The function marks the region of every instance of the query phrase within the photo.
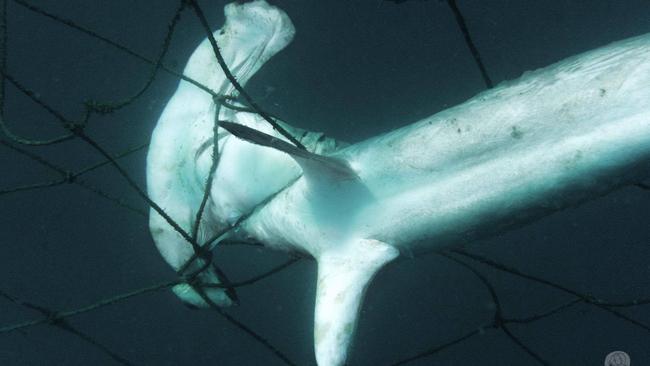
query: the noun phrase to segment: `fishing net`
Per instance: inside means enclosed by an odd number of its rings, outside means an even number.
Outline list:
[[[146,2],[62,2],[2,0],[0,4],[0,45],[2,145],[0,191],[2,233],[0,303],[0,364],[230,364],[313,364],[311,333],[315,275],[314,262],[304,258],[235,243],[219,246],[212,258],[196,244],[196,258],[211,259],[230,280],[225,286],[239,295],[240,307],[197,311],[185,308],[168,290],[176,284],[193,282],[192,274],[171,272],[154,248],[147,230],[148,210],[156,205],[144,194],[144,153],[157,118],[183,75],[180,70],[195,45],[223,23],[222,3],[184,1]],[[634,363],[650,362],[650,282],[647,184],[638,185],[492,240],[402,260],[391,265],[378,276],[367,295],[349,364],[599,364],[611,351],[626,351]],[[439,12],[438,17],[449,21],[438,28],[424,28],[434,39],[438,30],[454,34],[461,50],[448,59],[467,69],[466,93],[454,90],[464,98],[493,83],[459,4],[451,0],[408,5]],[[276,106],[268,95],[282,91],[255,80],[240,101],[250,110],[275,122],[267,107],[280,114],[298,105]],[[353,141],[353,125],[344,123],[327,132]],[[271,67],[279,80],[295,73],[276,61]],[[384,11],[398,11],[398,6],[375,2],[371,6]],[[316,130],[327,127],[306,121],[292,124]],[[312,19],[335,15],[306,13],[318,26],[334,27]],[[362,29],[364,17],[351,28]],[[396,94],[409,94],[406,84]],[[353,9],[359,4],[336,5]],[[359,96],[361,104],[374,102]],[[298,22],[301,14],[290,14]]]

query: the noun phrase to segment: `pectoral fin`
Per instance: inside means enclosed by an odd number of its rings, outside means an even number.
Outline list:
[[[320,155],[304,150],[300,149],[281,139],[240,124],[225,121],[221,121],[219,125],[235,136],[248,142],[281,151],[290,155],[301,167],[306,175],[314,177],[320,180],[324,178],[329,179],[338,180],[357,179],[357,174],[350,166],[347,161],[339,158]]]
[[[337,366],[344,365],[357,323],[357,318],[366,288],[379,269],[398,256],[398,250],[391,246],[380,241],[369,239],[359,239],[341,247],[335,247],[331,250],[322,254],[318,259],[318,278],[315,313],[314,337],[316,358],[319,366]]]

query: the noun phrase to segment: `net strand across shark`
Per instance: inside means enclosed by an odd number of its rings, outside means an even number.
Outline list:
[[[314,326],[315,355],[319,366],[339,366],[345,363],[355,330],[359,310],[367,285],[383,266],[403,253],[434,250],[496,235],[646,178],[650,160],[650,35],[642,35],[575,56],[485,91],[464,103],[394,131],[348,146],[322,135],[280,123],[309,150],[295,148],[257,114],[223,107],[206,92],[183,80],[165,108],[153,133],[147,160],[148,193],[184,230],[191,231],[212,164],[213,127],[216,119],[222,121],[218,135],[219,160],[198,234],[199,243],[248,215],[229,238],[259,242],[271,248],[300,252],[314,257],[319,265]],[[226,23],[213,34],[231,71],[242,85],[271,57],[290,43],[295,30],[286,13],[262,0],[225,6]],[[212,47],[205,39],[193,53],[183,73],[223,96],[236,94],[215,60]],[[150,217],[150,230],[160,253],[173,268],[179,269],[194,255],[192,247],[154,210]],[[187,303],[202,308],[207,302],[192,286],[181,284],[172,290]],[[229,306],[233,301],[223,289],[207,286],[203,293],[216,305]],[[219,284],[219,275],[199,259],[192,266],[204,269],[198,277],[202,284]]]

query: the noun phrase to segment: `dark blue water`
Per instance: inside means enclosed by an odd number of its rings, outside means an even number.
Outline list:
[[[398,5],[378,0],[352,1],[271,1],[288,12],[298,30],[293,44],[269,62],[246,87],[262,106],[292,124],[353,142],[400,127],[470,98],[485,87],[446,1],[412,1]],[[146,218],[102,198],[74,183],[0,196],[0,291],[56,312],[75,309],[112,296],[175,278],[149,238]],[[368,292],[349,365],[388,365],[480,328],[479,334],[411,365],[541,365],[501,330],[490,328],[495,310],[489,291],[471,271],[443,257],[431,255],[394,262],[378,276]],[[276,356],[214,312],[188,310],[168,291],[159,291],[66,319],[70,325],[103,346],[93,345],[63,328],[42,325],[0,335],[0,365],[119,365],[102,350],[104,346],[135,365],[283,365]],[[629,188],[553,216],[527,227],[487,241],[466,244],[467,249],[568,288],[613,302],[650,298],[650,191]],[[497,82],[518,77],[523,72],[620,39],[650,32],[650,3],[643,0],[552,1],[512,0],[495,1],[457,0],[492,79]],[[123,100],[139,89],[147,79],[152,66],[8,0],[8,72],[47,103],[72,119],[82,116],[84,99]],[[650,305],[617,309],[619,315],[583,302],[531,324],[509,324],[508,329],[531,351],[552,365],[602,365],[609,351],[626,350],[634,365],[650,365]],[[304,261],[281,273],[238,291],[242,305],[229,311],[300,365],[313,365],[312,328],[315,263]],[[167,24],[176,7],[176,1],[30,1],[153,59],[158,54]],[[179,81],[166,73],[159,73],[151,87],[133,104],[117,113],[93,118],[87,132],[111,152],[119,152],[148,140],[158,116]],[[575,299],[562,291],[469,261],[494,286],[505,318],[523,318],[544,312]],[[4,117],[18,134],[46,139],[64,133],[56,120],[9,84]],[[233,279],[247,278],[283,261],[287,255],[248,248],[229,248],[219,252],[215,258]],[[59,179],[58,174],[0,145],[0,188]],[[31,150],[70,171],[101,160],[101,156],[78,140]],[[164,62],[180,70],[204,34],[191,12],[185,12]],[[146,206],[111,167],[105,167],[83,177],[85,183],[144,211]],[[0,297],[0,327],[43,317],[37,311]],[[144,188],[144,151],[121,161],[129,173]],[[200,2],[215,30],[223,22],[222,1]]]

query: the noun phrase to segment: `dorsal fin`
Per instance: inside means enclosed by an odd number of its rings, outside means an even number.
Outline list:
[[[346,160],[338,158],[319,155],[299,148],[281,139],[254,129],[244,125],[220,120],[219,125],[238,138],[254,144],[271,148],[289,154],[301,167],[306,176],[320,176],[324,175],[330,179],[341,180],[358,179],[357,175]]]

